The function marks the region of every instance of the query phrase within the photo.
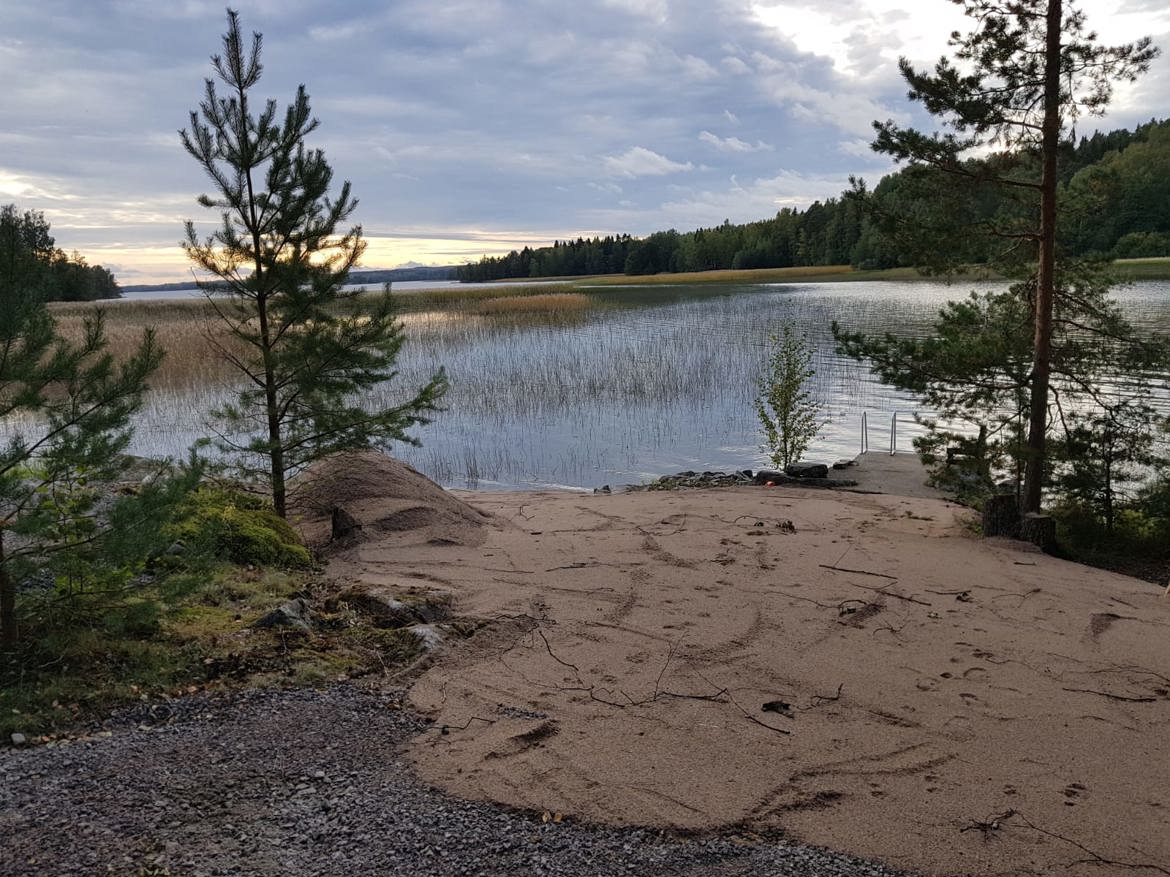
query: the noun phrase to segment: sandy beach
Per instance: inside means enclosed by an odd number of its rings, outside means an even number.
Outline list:
[[[329,562],[332,577],[386,594],[438,592],[450,596],[467,638],[452,634],[409,691],[409,705],[446,729],[413,741],[408,755],[423,779],[460,796],[542,811],[565,820],[783,836],[940,875],[1170,873],[1170,756],[1164,734],[1170,720],[1170,603],[1156,585],[1047,557],[1019,543],[980,539],[971,532],[970,512],[939,499],[761,487],[590,495],[570,493],[441,494],[396,482],[397,491],[343,488],[364,530]]]

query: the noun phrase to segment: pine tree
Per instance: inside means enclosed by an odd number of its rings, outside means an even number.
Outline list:
[[[203,287],[227,332],[210,335],[215,348],[240,372],[245,386],[234,403],[215,411],[219,448],[238,457],[244,475],[267,481],[277,513],[286,515],[288,477],[312,461],[332,452],[395,440],[418,443],[406,433],[411,426],[428,422],[447,386],[442,371],[400,405],[369,411],[360,395],[395,377],[394,364],[403,340],[402,325],[395,320],[388,288],[373,297],[342,289],[365,248],[360,225],[343,229],[357,207],[347,181],[330,197],[333,173],[321,150],[307,148],[306,139],[317,128],[303,84],[279,121],[273,99],[255,112],[251,93],[261,78],[261,34],[254,34],[250,50],[245,51],[237,12],[229,10],[222,55],[212,56],[212,66],[226,93],[210,78],[198,112],[191,112],[189,128],[180,132],[183,146],[205,170],[217,193],[199,197],[200,206],[220,212],[219,228],[202,240],[193,222],[187,222],[185,250],[193,263],[219,280]]]
[[[109,486],[129,465],[123,453],[130,436],[130,420],[141,404],[147,380],[163,357],[152,332],[147,329],[137,350],[120,364],[108,353],[101,311],[86,320],[82,340],[73,343],[62,338],[40,297],[38,260],[24,237],[0,235],[0,263],[13,269],[0,271],[0,421],[8,424],[0,450],[0,647],[11,649],[18,641],[16,600],[18,584],[38,570],[51,571],[81,557],[97,562],[103,538],[110,534],[110,519],[101,508],[111,492]]]
[[[1060,0],[954,0],[974,22],[974,31],[950,36],[957,63],[942,57],[932,72],[916,71],[907,59],[900,59],[901,73],[910,87],[909,98],[920,103],[954,132],[927,134],[891,122],[877,123],[874,149],[911,164],[937,169],[952,180],[1013,190],[1024,198],[1024,216],[983,229],[1010,244],[1014,256],[1024,255],[1034,279],[1018,288],[1029,293],[1032,330],[1031,365],[1028,377],[1028,425],[1022,510],[1039,511],[1044,480],[1049,417],[1054,302],[1059,290],[1056,240],[1058,165],[1062,139],[1081,113],[1100,114],[1109,102],[1115,82],[1135,80],[1158,53],[1147,38],[1119,47],[1101,47],[1086,26],[1084,13]],[[1005,150],[985,160],[971,159],[972,152],[992,148]]]

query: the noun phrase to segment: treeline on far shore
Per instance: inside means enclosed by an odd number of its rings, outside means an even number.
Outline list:
[[[1029,208],[1001,187],[979,186],[979,176],[1010,167],[1026,171],[1036,159],[1029,154],[1008,154],[970,160],[971,185],[979,191],[957,212],[941,173],[924,167],[908,167],[885,177],[870,192],[860,183],[839,197],[815,202],[805,210],[784,208],[771,218],[743,224],[729,223],[688,232],[660,231],[643,238],[622,235],[558,241],[550,247],[524,249],[459,267],[458,279],[469,283],[512,278],[618,274],[637,275],[729,269],[777,268],[849,264],[861,270],[922,265],[923,229],[960,226],[971,229],[990,226],[1008,227]],[[1061,245],[1068,255],[1110,259],[1170,256],[1170,120],[1153,120],[1134,129],[1099,133],[1064,145],[1060,163]],[[993,262],[998,256],[996,236],[962,235],[965,261],[975,264]],[[909,228],[903,220],[909,215],[919,220]]]
[[[0,282],[7,288],[15,288],[18,284],[36,290],[42,301],[88,301],[119,298],[122,292],[112,273],[100,265],[91,265],[78,253],[68,254],[56,247],[54,239],[49,232],[50,226],[40,211],[20,211],[13,203],[0,207]]]

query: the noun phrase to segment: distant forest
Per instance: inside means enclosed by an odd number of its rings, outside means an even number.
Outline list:
[[[878,269],[922,264],[922,255],[914,241],[898,232],[896,218],[910,216],[929,222],[933,213],[941,223],[971,227],[1001,224],[1021,208],[1010,195],[988,187],[958,215],[942,200],[931,170],[910,166],[883,178],[871,192],[860,187],[802,210],[782,209],[774,218],[738,225],[725,221],[722,225],[688,232],[662,231],[640,239],[626,235],[555,242],[552,247],[529,248],[459,267],[458,280],[469,282],[516,278],[626,273],[632,275],[672,272],[850,264],[859,269]],[[1061,160],[1061,204],[1072,205],[1062,218],[1061,245],[1070,255],[1121,258],[1170,256],[1170,121],[1151,121],[1131,131],[1123,129],[1067,142]],[[985,263],[998,256],[996,238],[973,235],[966,239],[964,258],[971,263]],[[998,165],[1027,166],[1031,160],[1027,154],[987,158]]]
[[[68,254],[56,247],[48,223],[40,211],[19,211],[14,204],[0,206],[0,280],[7,284],[22,284],[37,287],[44,301],[85,301],[120,297],[122,291],[110,271],[99,265],[91,265],[78,253]]]

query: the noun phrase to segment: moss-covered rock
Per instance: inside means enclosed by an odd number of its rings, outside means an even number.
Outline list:
[[[215,555],[241,565],[275,566],[294,569],[309,568],[312,564],[312,557],[291,526],[260,498],[238,491],[215,488],[202,488],[191,496],[174,530],[175,537],[186,545],[209,551]]]

